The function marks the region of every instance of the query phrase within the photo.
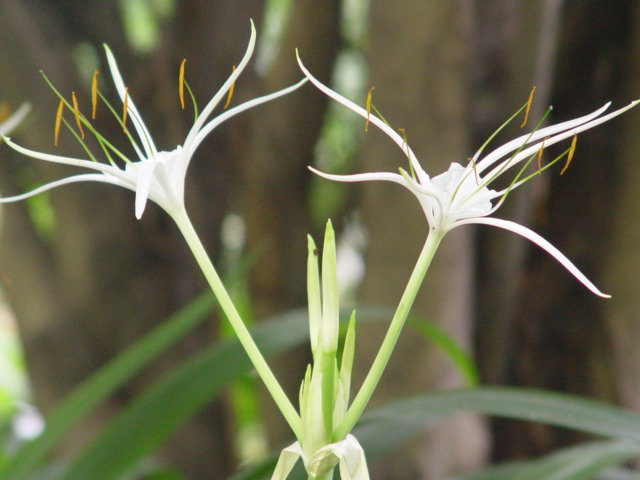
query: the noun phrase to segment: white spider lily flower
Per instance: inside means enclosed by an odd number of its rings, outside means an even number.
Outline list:
[[[563,140],[574,137],[579,133],[597,126],[623,113],[637,105],[640,101],[635,101],[620,109],[604,115],[610,103],[590,114],[531,132],[510,141],[488,154],[481,157],[484,146],[471,158],[466,166],[453,162],[447,171],[432,178],[425,172],[404,138],[380,118],[324,85],[309,72],[298,57],[298,62],[305,76],[321,91],[376,126],[391,138],[408,158],[412,174],[400,169],[400,173],[381,172],[347,175],[327,174],[309,166],[311,171],[327,179],[344,182],[375,181],[379,180],[397,183],[409,189],[419,201],[424,211],[431,231],[442,236],[455,227],[470,224],[483,224],[508,230],[528,239],[543,249],[553,257],[579,281],[592,292],[602,297],[610,297],[598,289],[565,255],[537,233],[513,221],[490,217],[500,206],[508,194],[531,177],[521,178],[525,166],[541,153],[542,149]],[[518,164],[522,168],[508,187],[496,190],[488,188],[493,181]],[[573,153],[574,143],[572,148],[559,157],[554,162],[567,155],[567,165]]]
[[[370,480],[364,451],[354,435],[348,434],[344,440],[327,445],[323,447],[310,457],[306,455],[298,441],[282,450],[271,480],[285,480],[293,468],[298,458],[302,458],[306,470],[311,478],[319,477],[329,472],[338,464],[340,475],[343,480]]]
[[[0,136],[6,135],[13,131],[24,119],[29,112],[31,108],[28,103],[24,103],[12,114],[7,118],[4,121],[0,122]]]
[[[170,151],[159,151],[151,135],[128,92],[111,50],[105,45],[106,54],[112,78],[125,110],[125,117],[131,120],[142,148],[132,141],[138,159],[134,161],[125,160],[125,167],[121,168],[113,162],[109,164],[85,159],[73,158],[34,151],[16,144],[8,138],[4,138],[8,145],[24,155],[41,160],[84,168],[98,172],[71,176],[47,184],[25,194],[0,199],[2,203],[18,201],[56,187],[72,183],[92,181],[107,183],[123,187],[135,192],[135,217],[140,219],[149,198],[173,216],[177,212],[184,209],[184,198],[185,178],[189,164],[197,148],[209,133],[225,121],[244,111],[289,93],[305,83],[306,79],[294,85],[267,95],[253,99],[225,111],[213,119],[208,119],[215,108],[230,90],[252,56],[256,41],[256,29],[251,21],[251,37],[245,54],[237,67],[197,117],[183,144]]]

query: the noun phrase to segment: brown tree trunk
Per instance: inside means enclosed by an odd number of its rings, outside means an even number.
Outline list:
[[[594,296],[560,268],[553,259],[533,246],[527,255],[526,270],[522,271],[518,304],[515,314],[516,326],[506,379],[508,383],[570,392],[614,401],[608,327],[602,311],[617,300],[606,301]],[[611,211],[615,210],[611,193],[616,190],[616,172],[620,171],[621,158],[616,147],[622,139],[620,126],[626,119],[620,118],[580,135],[572,165],[564,175],[548,175],[548,192],[535,204],[533,228],[561,250],[598,285],[608,290],[609,286],[603,283],[604,259],[611,242]],[[586,114],[612,99],[615,106],[626,104],[633,95],[624,90],[628,62],[632,58],[631,41],[634,2],[619,2],[612,8],[589,2],[566,2],[563,14],[555,84],[552,94],[553,111],[552,123]],[[529,456],[545,452],[581,437],[574,433],[533,425],[499,428],[496,440],[498,457]],[[560,147],[547,152],[549,159],[562,151]],[[638,112],[630,112],[626,118],[633,117]]]
[[[322,123],[327,100],[319,91],[307,85],[295,93],[252,112],[247,136],[252,142],[245,142],[246,153],[242,166],[243,172],[242,189],[235,198],[247,224],[249,252],[260,252],[251,272],[252,300],[255,304],[255,314],[260,318],[298,306],[306,306],[306,236],[311,230],[308,211],[308,189],[310,174],[306,167],[313,162],[313,151]],[[277,90],[297,82],[304,77],[295,60],[296,48],[318,76],[326,81],[330,76],[340,42],[339,27],[340,1],[323,2],[321,9],[314,0],[298,0],[293,2],[289,21],[277,55],[259,80],[260,94]],[[300,384],[309,359],[308,346],[304,346],[297,354],[288,353],[286,359],[275,360],[273,367],[279,380],[296,406]],[[266,421],[272,445],[277,448],[290,441],[293,436],[269,397],[263,402]]]
[[[409,143],[427,172],[434,175],[445,171],[451,162],[464,162],[468,156],[468,135],[465,119],[467,96],[467,57],[458,3],[414,1],[395,4],[379,1],[372,3],[369,54],[374,103],[394,128],[404,128]],[[415,198],[406,190],[395,184],[377,182],[360,185],[361,197],[359,204],[369,233],[369,244],[365,254],[366,274],[361,291],[361,303],[397,305],[428,231],[426,219]],[[412,314],[440,326],[462,345],[469,347],[472,333],[472,282],[473,267],[472,229],[462,229],[446,236],[416,301]],[[373,465],[373,478],[418,479],[436,479],[478,467],[484,460],[486,445],[483,427],[474,417],[463,415],[448,421],[434,432],[426,433],[409,445],[401,447],[383,462]],[[406,327],[371,404],[380,404],[407,394],[461,386],[461,381],[449,362],[421,336]],[[407,168],[405,157],[385,135],[371,127],[365,137],[357,171],[396,171],[399,166]],[[376,326],[360,326],[357,368],[362,376],[378,348],[382,332],[387,323]]]
[[[0,252],[3,278],[8,297],[18,319],[36,404],[47,414],[77,383],[206,288],[201,274],[168,217],[155,206],[149,204],[141,221],[134,220],[133,194],[112,187],[86,183],[59,189],[48,195],[55,217],[55,227],[48,236],[39,231],[30,217],[26,202],[3,208],[3,246]],[[162,26],[161,46],[149,55],[133,54],[122,32],[120,12],[112,1],[70,2],[24,2],[4,0],[0,4],[0,71],[4,95],[16,106],[22,97],[35,104],[29,127],[18,140],[27,147],[69,155],[84,155],[69,135],[61,135],[61,145],[54,150],[52,143],[53,121],[57,100],[37,73],[42,68],[65,96],[76,90],[82,110],[89,109],[89,85],[79,83],[71,54],[82,40],[95,48],[102,65],[100,79],[103,91],[113,93],[101,43],[109,43],[118,60],[123,75],[160,149],[172,149],[184,140],[192,113],[180,111],[177,93],[177,73],[182,57],[189,58],[187,76],[201,107],[216,92],[245,51],[250,32],[249,17],[260,18],[262,1],[178,2],[175,23]],[[224,127],[198,150],[187,184],[187,201],[197,227],[212,255],[218,252],[219,225],[235,182],[236,148]],[[222,478],[235,468],[226,417],[220,403],[203,412],[172,439],[163,456],[191,478]],[[215,335],[210,322],[118,394],[76,434],[69,437],[62,455],[77,451],[101,424],[175,362],[211,343]],[[2,192],[6,195],[21,189],[69,174],[69,170],[22,158],[6,147],[2,149]],[[99,130],[132,154],[119,129],[104,109],[96,120]],[[239,97],[247,83],[238,85]]]

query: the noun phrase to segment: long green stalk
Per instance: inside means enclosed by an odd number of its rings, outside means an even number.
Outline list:
[[[227,317],[237,337],[266,387],[297,438],[301,439],[302,426],[300,416],[283,390],[254,341],[231,299],[197,234],[185,210],[182,210],[172,215],[207,280],[223,311]]]
[[[428,236],[395,313],[376,357],[361,387],[344,417],[334,433],[334,440],[339,440],[343,438],[352,430],[365,408],[383,373],[398,339],[429,266],[444,234],[439,232],[431,231]]]

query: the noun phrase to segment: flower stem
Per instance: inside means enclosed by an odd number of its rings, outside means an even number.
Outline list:
[[[361,415],[378,383],[393,351],[425,275],[444,234],[437,231],[431,231],[428,236],[391,322],[374,361],[361,387],[341,422],[334,432],[334,440],[339,440],[343,438],[350,432]]]
[[[322,475],[314,477],[310,476],[308,476],[308,480],[332,480],[333,478],[333,474],[335,469],[331,469],[330,471]]]
[[[239,314],[198,236],[185,210],[181,210],[171,215],[184,237],[195,258],[207,280],[221,307],[228,319],[238,339],[266,387],[298,440],[301,439],[302,426],[300,417],[275,377]]]

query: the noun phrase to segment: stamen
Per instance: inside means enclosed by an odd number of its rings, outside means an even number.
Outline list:
[[[567,170],[574,155],[576,147],[577,141],[577,134],[574,134],[569,151],[568,153],[566,162],[560,173],[560,175],[564,174],[566,170]]]
[[[228,92],[228,96],[225,104],[223,108],[226,109],[229,105],[230,103],[234,92],[235,82],[233,82],[230,87]],[[232,70],[232,72],[234,72],[237,66],[233,65]]]
[[[541,161],[544,148],[544,143],[546,140],[547,139],[543,139],[539,150],[537,154],[538,175],[540,175],[542,171],[542,168]]]
[[[473,157],[469,157],[467,162],[471,162],[473,171],[474,171],[475,179],[477,185],[480,186],[479,178],[477,170],[477,165]]]
[[[4,121],[6,119],[10,116],[10,111],[9,104],[5,101],[3,101],[0,105],[0,122]]]
[[[84,140],[85,137],[80,118],[77,99],[75,94],[76,93],[72,91],[72,101],[74,114],[77,126],[83,140]]]
[[[407,138],[406,133],[404,128],[398,128],[398,131],[402,134],[403,138],[403,147],[407,146],[406,147],[406,152],[405,152],[409,161],[409,170],[410,168],[411,177],[415,180],[416,178],[412,163],[411,164],[411,159]]]
[[[91,118],[94,119],[96,118],[97,100],[98,83],[97,80],[99,73],[97,70],[95,70],[92,79],[91,90],[92,110],[92,114]]]
[[[179,73],[179,96],[182,110],[183,108],[183,111],[185,107],[184,98],[184,83],[185,69],[186,59],[183,59],[180,66]]]
[[[520,126],[520,128],[522,128],[526,125],[528,118],[533,99],[534,93],[536,89],[534,85],[530,93],[528,100],[526,104],[524,120]]]
[[[123,102],[123,108],[122,123],[123,133],[127,133],[126,123],[128,111],[128,92],[129,88],[125,86],[125,92]]]
[[[58,140],[59,134],[64,108],[64,100],[61,99],[58,106],[55,119],[54,132],[54,146],[58,146]]]
[[[368,91],[366,98],[366,105],[367,117],[365,125],[365,132],[368,132],[368,128],[370,121],[370,115],[372,104],[372,94],[375,88],[373,85]]]

